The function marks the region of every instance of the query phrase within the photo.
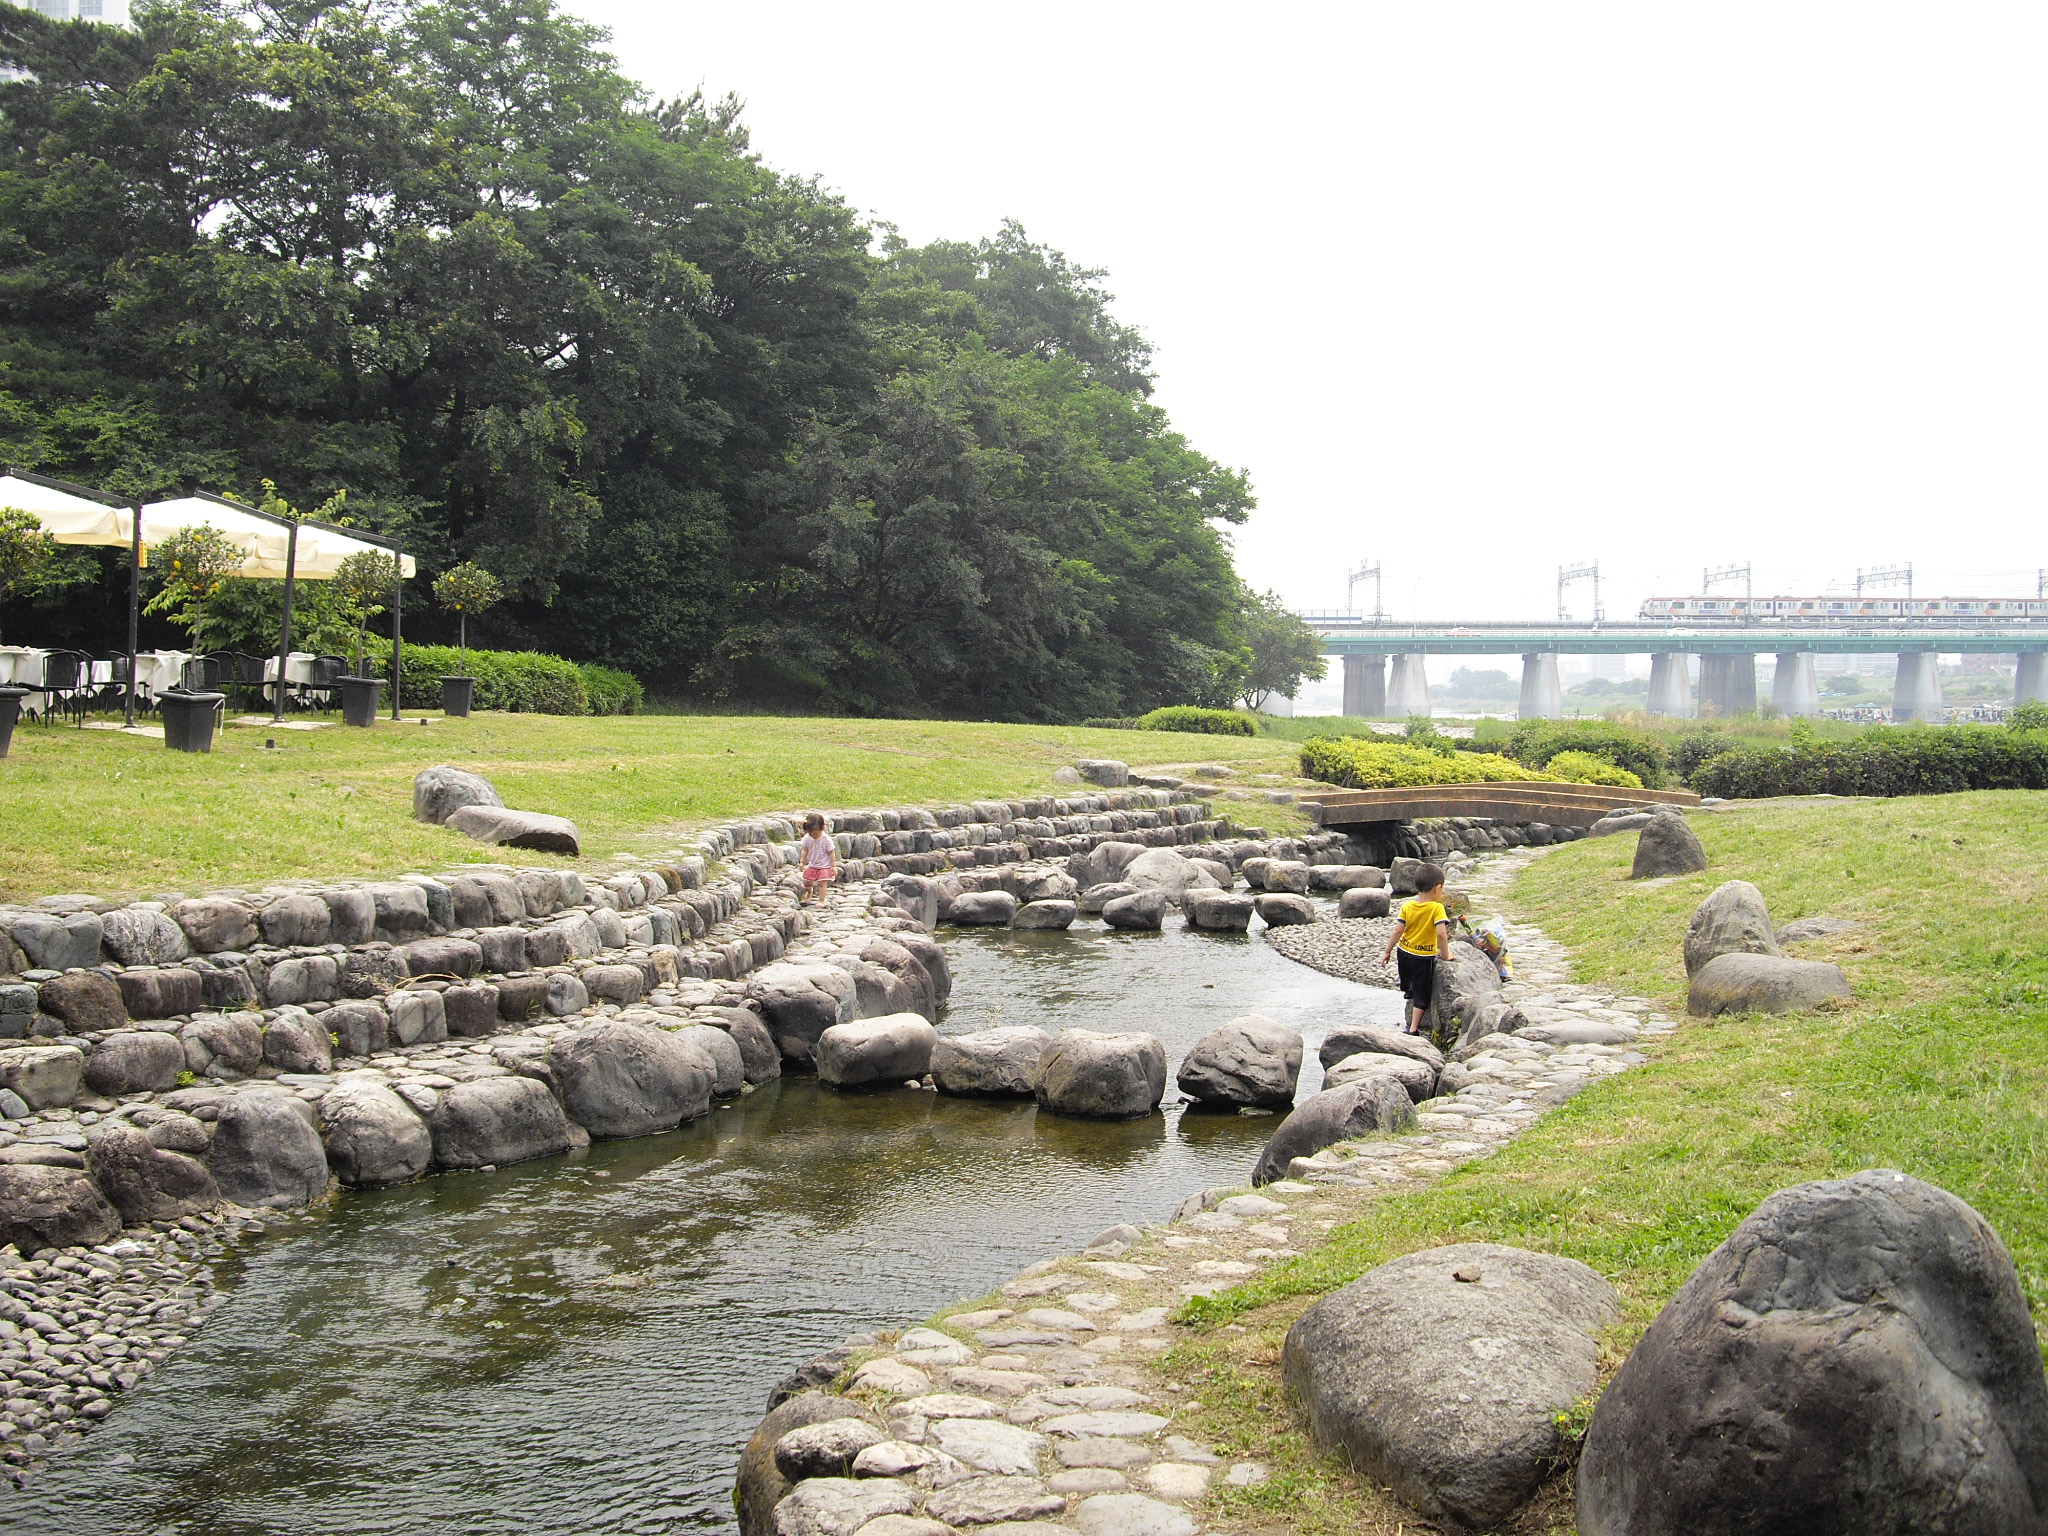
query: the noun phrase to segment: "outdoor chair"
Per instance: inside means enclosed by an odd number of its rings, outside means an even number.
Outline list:
[[[315,656],[310,663],[310,679],[306,683],[291,685],[303,710],[333,708],[340,679],[347,673],[348,665],[346,658],[330,656]]]
[[[237,708],[252,708],[264,702],[264,677],[265,659],[245,653],[223,652],[216,654],[224,663],[223,677],[229,692],[238,699]]]
[[[28,712],[46,724],[59,709],[74,717],[83,726],[86,709],[92,690],[90,657],[82,652],[70,650],[52,650],[45,655],[41,684],[27,684],[32,699],[40,695],[43,704],[39,712],[31,703]]]
[[[181,672],[180,685],[184,692],[220,692],[233,676],[231,664],[223,664],[229,653],[210,653],[194,657],[185,663]]]
[[[106,681],[95,685],[91,700],[93,707],[110,710],[123,708],[126,698],[130,663],[126,653],[121,653],[108,658],[108,676]],[[137,689],[137,708],[146,707],[146,690]]]

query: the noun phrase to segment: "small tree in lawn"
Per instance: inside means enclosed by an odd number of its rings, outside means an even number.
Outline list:
[[[163,574],[163,586],[145,607],[145,613],[170,612],[174,622],[190,629],[192,652],[201,653],[205,602],[245,564],[245,552],[220,530],[207,525],[197,525],[181,530],[153,548],[152,565]]]
[[[56,558],[57,547],[53,538],[43,531],[37,516],[21,508],[0,508],[0,615],[17,594],[25,596],[37,589]]]
[[[350,556],[341,562],[330,584],[333,604],[354,632],[352,667],[356,675],[361,675],[367,627],[370,619],[385,611],[385,606],[395,593],[401,576],[397,557],[379,551],[365,550]]]
[[[481,613],[503,599],[503,589],[497,578],[485,568],[473,562],[465,562],[450,569],[437,578],[433,587],[435,597],[442,606],[458,613],[459,653],[458,672],[466,675],[466,621],[471,615]]]

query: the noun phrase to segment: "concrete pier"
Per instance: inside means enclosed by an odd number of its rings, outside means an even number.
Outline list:
[[[1518,709],[1519,719],[1558,719],[1563,717],[1562,693],[1559,676],[1557,655],[1554,651],[1524,654]]]
[[[1690,718],[1695,713],[1688,658],[1684,652],[1659,651],[1652,654],[1652,669],[1647,698],[1647,708],[1650,713],[1677,718]]]
[[[1394,655],[1391,676],[1388,687],[1387,714],[1404,717],[1414,715],[1429,716],[1432,709],[1426,672],[1426,657],[1420,653]]]
[[[1702,655],[1699,695],[1700,713],[1704,716],[1726,717],[1755,712],[1757,701],[1755,658],[1753,654]]]
[[[1946,722],[1946,712],[1939,680],[1936,653],[1924,652],[1899,653],[1895,682],[1892,715],[1895,722],[1917,721],[1940,723]]]
[[[1813,652],[1779,652],[1772,687],[1772,705],[1779,715],[1790,717],[1818,716],[1821,707],[1818,688],[1816,658]]]
[[[2033,702],[2048,702],[2048,652],[2035,651],[2018,653],[2015,680],[2015,705]]]
[[[1342,714],[1354,718],[1375,718],[1387,714],[1386,658],[1378,655],[1366,656],[1347,655],[1342,657],[1343,673]]]

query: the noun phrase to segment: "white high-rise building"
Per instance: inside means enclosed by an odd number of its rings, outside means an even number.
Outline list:
[[[125,23],[128,19],[128,0],[25,0],[29,7],[54,20],[81,20],[111,23]]]

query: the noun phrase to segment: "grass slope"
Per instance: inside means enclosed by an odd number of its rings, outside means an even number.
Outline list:
[[[1052,769],[1083,756],[1161,765],[1216,761],[1290,777],[1297,769],[1282,745],[1251,739],[1021,725],[839,719],[669,715],[593,718],[481,713],[469,719],[302,731],[231,726],[208,755],[170,753],[157,739],[65,726],[20,726],[0,771],[0,900],[71,891],[118,898],[294,877],[374,876],[494,857],[492,849],[411,819],[411,778],[425,765],[451,763],[489,776],[510,805],[567,815],[579,824],[588,856],[644,848],[691,827],[775,808],[921,804],[1050,791]],[[1276,829],[1300,823],[1299,813],[1261,804],[1240,814]]]
[[[1394,1530],[1402,1512],[1306,1445],[1277,1377],[1278,1348],[1287,1325],[1310,1300],[1400,1253],[1452,1241],[1495,1241],[1573,1256],[1607,1276],[1624,1296],[1625,1318],[1604,1343],[1604,1376],[1699,1262],[1772,1190],[1886,1165],[1939,1185],[1968,1201],[1996,1227],[2014,1257],[2039,1329],[2048,1336],[2048,930],[2041,921],[2048,857],[2048,794],[2009,792],[1894,800],[1755,802],[1692,818],[1713,863],[1708,874],[1636,886],[1625,880],[1635,839],[1624,836],[1572,844],[1534,864],[1516,886],[1512,908],[1576,950],[1577,978],[1651,996],[1683,1011],[1682,936],[1694,906],[1721,881],[1746,878],[1762,888],[1776,921],[1822,914],[1861,920],[1865,930],[1796,947],[1796,954],[1838,960],[1851,975],[1857,1000],[1843,1012],[1694,1021],[1654,1048],[1651,1063],[1590,1088],[1490,1159],[1461,1169],[1427,1191],[1375,1202],[1369,1219],[1336,1230],[1319,1248],[1235,1291],[1191,1305],[1192,1337],[1169,1358],[1205,1406],[1193,1422],[1228,1447],[1273,1460],[1276,1476],[1262,1487],[1222,1495],[1234,1525],[1284,1523],[1305,1534]],[[1569,1489],[1560,1481],[1514,1529],[1568,1529]]]

